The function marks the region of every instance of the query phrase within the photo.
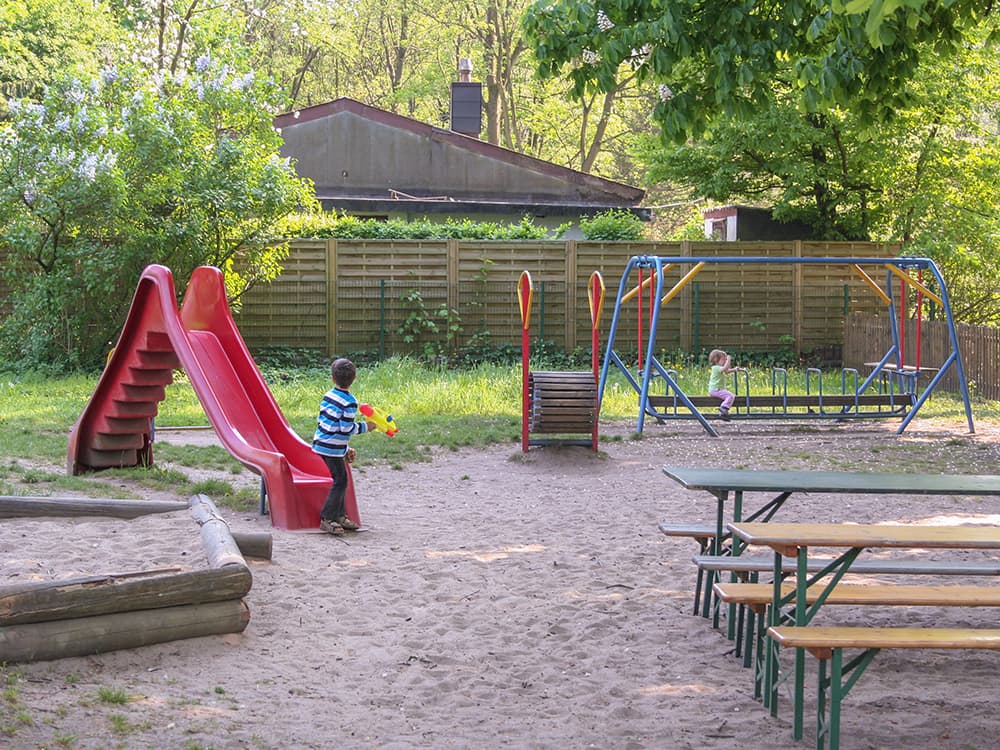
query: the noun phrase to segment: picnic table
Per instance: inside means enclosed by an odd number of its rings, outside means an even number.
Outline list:
[[[716,497],[716,534],[710,549],[711,554],[718,555],[725,535],[726,506],[732,496],[732,522],[768,522],[793,493],[965,495],[977,496],[1000,495],[1000,476],[982,475],[959,475],[791,470],[781,471],[675,467],[664,466],[662,472],[687,489],[705,490]],[[744,494],[750,492],[776,493],[773,497],[744,518]],[[705,589],[707,597],[718,575],[710,570]],[[733,554],[739,554],[739,547],[734,545]],[[709,607],[707,598],[705,606],[706,614]]]
[[[993,526],[910,526],[871,524],[841,524],[733,522],[727,525],[734,536],[746,544],[769,546],[774,552],[774,576],[770,623],[772,627],[780,626],[781,608],[785,601],[782,590],[782,574],[785,558],[792,558],[797,562],[794,599],[794,626],[807,626],[833,589],[864,549],[977,549],[1000,550],[1000,528]],[[804,666],[804,649],[796,646],[793,697],[793,736],[799,740],[802,735]],[[772,638],[768,643],[768,654],[766,658],[764,700],[774,715],[777,711],[777,645]],[[817,547],[844,549],[826,568],[810,577],[808,569],[808,549]],[[819,584],[823,588],[810,605],[807,598],[808,587]],[[999,494],[995,488],[988,494]]]

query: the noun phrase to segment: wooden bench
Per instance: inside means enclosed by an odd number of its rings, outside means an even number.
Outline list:
[[[830,750],[839,750],[841,703],[880,649],[956,649],[1000,650],[1000,629],[948,628],[892,628],[858,627],[772,626],[766,632],[779,646],[805,649],[819,660],[816,739],[817,750],[823,750],[828,739]],[[845,665],[842,653],[844,649],[861,649],[863,653]]]
[[[883,584],[860,584],[840,583],[828,593],[824,605],[966,607],[987,606],[1000,607],[1000,586]],[[774,588],[772,583],[716,582],[713,587],[714,596],[724,603],[748,607],[755,615],[748,619],[744,630],[741,617],[736,638],[743,643],[744,666],[750,666],[756,632],[755,696],[759,695],[762,674],[763,643],[767,610],[773,603]],[[813,604],[824,590],[822,586],[807,589],[806,604]],[[795,596],[794,584],[782,584],[783,601],[792,601]]]
[[[855,561],[850,570],[850,574],[871,575],[926,575],[979,577],[984,576],[1000,576],[1000,560],[968,561],[941,561],[898,558],[894,559],[868,559]],[[736,556],[699,554],[691,558],[699,570],[698,581],[703,580],[705,571],[735,573],[738,579],[745,582],[755,582],[760,573],[771,573],[774,568],[773,556],[747,555]],[[824,558],[809,558],[807,568],[810,573],[816,573],[823,569],[831,560]],[[795,561],[786,559],[783,562],[783,572],[792,574],[796,572]],[[700,601],[701,591],[696,587],[695,614],[701,606]]]

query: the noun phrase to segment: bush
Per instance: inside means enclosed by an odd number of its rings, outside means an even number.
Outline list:
[[[361,218],[343,215],[315,212],[287,217],[276,228],[276,235],[283,239],[302,238],[371,239],[471,239],[492,240],[543,239],[548,236],[548,229],[535,225],[527,215],[517,224],[503,224],[495,222],[474,222],[468,219],[458,220],[449,218],[441,222],[433,222],[428,219],[407,222],[398,219],[383,221],[372,218]]]
[[[620,241],[639,241],[644,239],[644,227],[642,221],[635,215],[625,210],[616,209],[597,214],[590,218],[581,220],[580,225],[584,237],[589,240]]]

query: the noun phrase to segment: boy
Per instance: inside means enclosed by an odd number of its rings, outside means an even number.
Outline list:
[[[347,462],[354,461],[355,451],[347,445],[352,435],[366,432],[374,426],[365,421],[354,422],[359,404],[349,390],[356,377],[356,368],[349,359],[339,358],[331,363],[331,375],[334,385],[322,398],[312,446],[313,451],[322,457],[330,472],[333,482],[328,497],[320,513],[320,530],[337,536],[344,535],[345,529],[353,531],[359,528],[355,522],[346,517],[344,508],[347,485]]]

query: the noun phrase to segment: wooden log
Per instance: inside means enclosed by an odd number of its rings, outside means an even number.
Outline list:
[[[44,516],[102,516],[129,519],[145,515],[183,510],[188,507],[186,503],[168,501],[73,498],[0,496],[0,518]]]
[[[227,565],[236,565],[247,567],[245,560],[230,531],[228,524],[217,510],[212,500],[203,494],[192,496],[189,504],[192,515],[201,528],[202,543],[208,559],[210,567],[215,568]]]
[[[162,571],[149,571],[0,586],[0,629],[12,625],[94,616],[140,610],[198,604],[242,598],[250,591],[253,577],[246,566],[227,565],[219,568],[182,571],[176,569],[166,574]]]
[[[272,551],[273,539],[272,534],[265,532],[239,532],[231,531],[231,534],[239,549],[245,558],[248,557],[266,560],[272,560]]]
[[[249,621],[249,611],[242,600],[232,599],[226,601],[120,613],[20,625],[0,628],[0,663],[13,663],[39,661],[87,655],[138,647],[181,639],[244,631]]]

